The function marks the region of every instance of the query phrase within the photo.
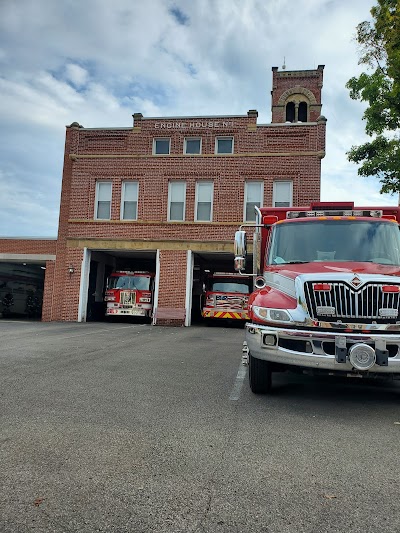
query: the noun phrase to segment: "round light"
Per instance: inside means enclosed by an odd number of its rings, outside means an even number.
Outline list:
[[[257,276],[255,279],[254,283],[256,288],[259,289],[261,289],[265,287],[266,286],[266,282],[264,277],[262,276]]]
[[[349,360],[353,367],[359,370],[367,370],[371,368],[375,364],[376,360],[376,354],[374,349],[370,346],[366,344],[360,343],[362,344],[356,344],[351,347],[349,351]]]

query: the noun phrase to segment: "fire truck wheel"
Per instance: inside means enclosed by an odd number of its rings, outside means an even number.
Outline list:
[[[270,393],[272,389],[272,375],[271,364],[267,361],[262,360],[255,358],[249,352],[249,382],[251,391],[256,394],[261,394]]]

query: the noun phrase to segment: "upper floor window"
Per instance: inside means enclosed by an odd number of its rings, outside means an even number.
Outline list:
[[[256,221],[256,212],[253,206],[262,207],[263,203],[263,182],[254,181],[250,181],[245,183],[245,195],[244,218],[245,221]]]
[[[184,221],[185,219],[186,190],[186,181],[172,181],[169,183],[168,204],[168,221]]]
[[[288,102],[286,106],[286,122],[295,122],[295,106],[294,102]]]
[[[201,154],[201,150],[202,146],[201,138],[185,138],[184,145],[184,153],[187,154]]]
[[[212,221],[213,199],[213,182],[208,182],[202,181],[196,183],[196,200],[195,221]]]
[[[232,137],[217,137],[215,143],[215,153],[218,154],[231,154],[233,153],[234,145],[234,138]]]
[[[302,122],[306,122],[308,121],[307,110],[307,103],[305,102],[301,102],[299,103],[298,114],[298,121]]]
[[[111,208],[112,186],[112,182],[98,181],[96,184],[95,214],[95,219],[111,219]]]
[[[273,184],[273,207],[291,207],[293,198],[293,181],[275,181]]]
[[[134,181],[124,181],[122,185],[121,204],[121,219],[126,220],[137,220],[138,195],[138,182]]]
[[[286,105],[286,113],[285,118],[286,122],[308,122],[308,107],[306,102],[303,101],[299,103],[289,102]]]
[[[166,155],[170,154],[170,138],[155,138],[153,141],[153,154],[160,155]]]

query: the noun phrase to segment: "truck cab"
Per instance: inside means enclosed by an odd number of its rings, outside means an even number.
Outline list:
[[[246,337],[250,386],[254,393],[270,392],[272,385],[272,374],[277,371],[290,370],[317,374],[322,373],[361,377],[381,377],[400,378],[400,234],[399,229],[400,209],[396,207],[354,207],[353,203],[335,204],[317,203],[305,208],[256,208],[258,217],[254,241],[255,253],[259,255],[260,271],[254,272],[255,288],[249,298],[249,321],[246,325]],[[245,266],[246,236],[242,229],[236,235],[236,268],[241,272]]]
[[[243,321],[249,319],[248,310],[248,300],[251,290],[251,277],[245,276],[235,273],[217,273],[207,275],[204,286],[202,302],[202,317],[207,321],[224,320],[239,320]]]
[[[106,316],[110,317],[121,316],[133,316],[146,317],[150,318],[152,314],[154,298],[154,280],[155,276],[153,273],[142,271],[116,271],[110,275],[107,281],[107,288],[105,293],[106,311]]]

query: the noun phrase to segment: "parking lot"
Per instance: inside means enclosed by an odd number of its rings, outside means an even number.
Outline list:
[[[400,382],[369,384],[360,380],[346,380],[285,375],[278,376],[273,396],[255,396],[248,389],[246,368],[240,363],[244,329],[224,327],[165,328],[139,324],[11,322],[0,321],[0,532],[199,532],[355,532],[400,531],[399,498]]]

